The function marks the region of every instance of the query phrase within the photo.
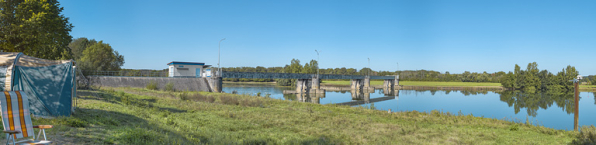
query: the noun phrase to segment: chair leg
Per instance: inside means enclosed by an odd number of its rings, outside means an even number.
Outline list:
[[[37,134],[39,135],[35,138],[33,139],[39,139],[40,136],[42,132],[41,130],[44,130],[42,129],[39,130],[41,131]],[[45,137],[45,134],[44,135]]]
[[[12,139],[12,144],[15,145],[15,140],[12,135],[8,134],[6,134],[7,140],[6,145],[9,145],[10,140]]]
[[[44,136],[44,140],[47,140],[45,132],[45,129],[42,129],[43,134]]]

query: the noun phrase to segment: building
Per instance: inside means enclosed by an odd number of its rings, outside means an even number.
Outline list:
[[[209,67],[212,65],[205,65],[205,63],[193,62],[185,62],[173,61],[169,63],[168,62],[169,68],[169,77],[211,77],[211,70]]]

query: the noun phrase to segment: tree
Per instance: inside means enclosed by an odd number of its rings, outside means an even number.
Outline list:
[[[64,8],[59,6],[59,2],[55,0],[0,0],[0,49],[10,52],[22,52],[27,55],[40,58],[56,60],[59,59],[72,59],[68,45],[71,41],[72,37],[69,33],[73,27],[72,25],[64,15],[60,15]]]
[[[97,44],[97,41],[93,39],[89,40],[87,38],[83,37],[75,39],[68,45],[68,46],[72,54],[72,58],[78,61],[83,56],[83,52],[86,48],[95,44]]]
[[[114,50],[112,48],[109,44],[103,43],[103,41],[99,41],[99,42],[86,48],[83,52],[83,55],[78,63],[79,63],[79,67],[83,70],[90,71],[115,71],[119,70],[124,63],[124,57]]]

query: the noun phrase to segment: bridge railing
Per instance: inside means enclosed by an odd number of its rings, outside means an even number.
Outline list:
[[[272,79],[310,79],[316,77],[316,74],[311,74],[289,73],[272,73],[250,72],[225,72],[225,70],[222,74],[222,78],[251,78]],[[320,74],[320,79],[365,79],[366,76],[356,75],[344,75],[324,74]],[[370,79],[395,79],[395,76],[370,76]]]
[[[222,74],[222,78],[238,78],[273,79],[311,79],[317,76],[315,74],[288,73],[272,73],[250,72],[228,72],[224,71]],[[119,76],[142,77],[168,77],[168,72],[161,70],[123,70],[119,71],[82,71],[87,76]],[[320,74],[320,79],[365,79],[366,76],[358,75],[346,75],[324,74]],[[395,79],[395,76],[370,76],[370,79],[381,79],[379,80]]]

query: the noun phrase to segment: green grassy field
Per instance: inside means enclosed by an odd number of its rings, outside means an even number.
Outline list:
[[[390,113],[366,108],[332,105],[324,105],[280,100],[263,97],[220,93],[192,92],[169,92],[130,88],[109,88],[98,91],[79,91],[78,108],[73,116],[54,119],[34,119],[34,124],[51,124],[56,126],[52,129],[46,130],[50,139],[60,144],[567,144],[579,136],[578,132],[553,129],[521,123],[450,113],[435,111],[427,113],[413,112]]]
[[[417,81],[400,81],[400,85],[409,86],[450,86],[454,87],[459,86],[469,87],[480,86],[495,86],[493,87],[503,86],[499,83],[486,83],[466,82],[437,82]],[[332,85],[350,85],[350,81],[332,81],[324,80],[322,84],[323,85],[327,85],[325,84]],[[370,84],[373,85],[382,85],[384,81],[371,81]]]

